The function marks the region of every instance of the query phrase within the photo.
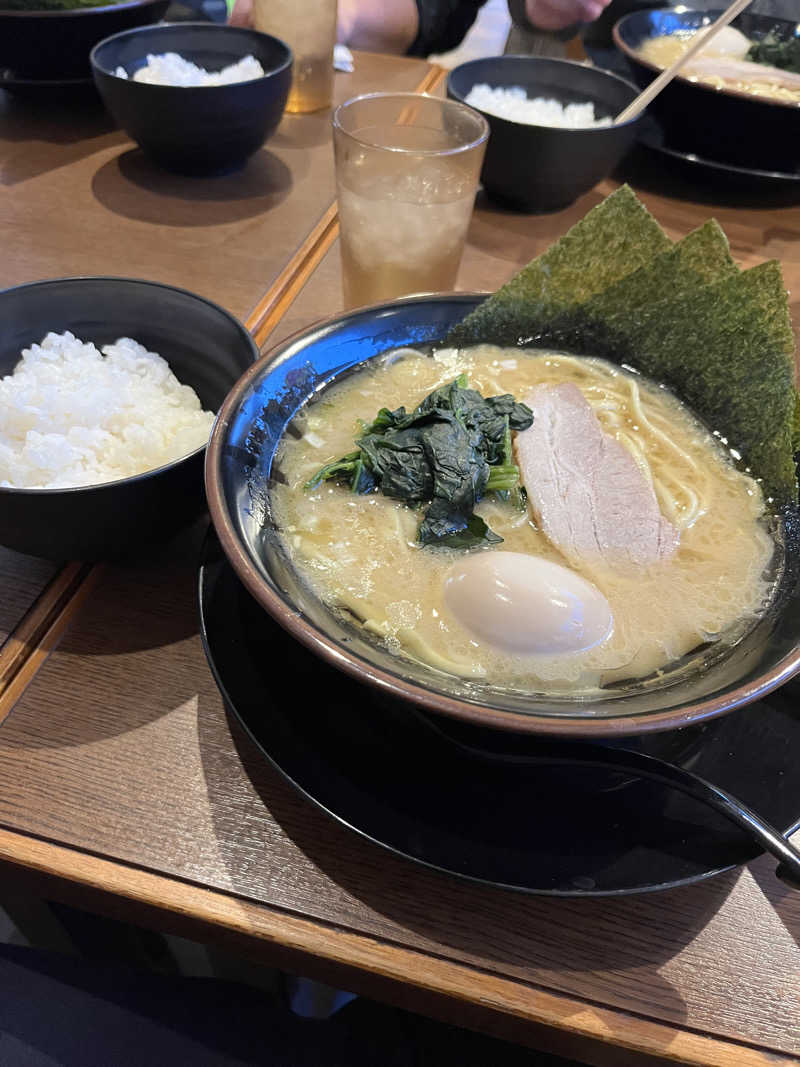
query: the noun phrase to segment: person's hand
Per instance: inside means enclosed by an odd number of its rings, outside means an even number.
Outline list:
[[[229,19],[230,25],[248,28],[252,28],[253,25],[252,0],[236,0],[234,7]]]
[[[528,19],[534,27],[548,31],[557,31],[578,22],[589,22],[597,19],[611,0],[526,0],[526,12]],[[238,0],[239,4],[244,0]]]

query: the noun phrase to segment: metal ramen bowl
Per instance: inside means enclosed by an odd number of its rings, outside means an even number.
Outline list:
[[[789,172],[800,171],[800,105],[762,98],[734,89],[720,89],[677,75],[651,103],[650,110],[662,125],[668,146],[672,149],[720,162],[751,168]],[[625,16],[614,25],[613,41],[626,58],[635,81],[644,89],[661,71],[638,53],[640,48],[647,39],[705,28],[722,14],[722,10],[699,11],[676,7],[654,10],[639,10]],[[731,23],[753,41],[761,39],[773,30],[782,41],[796,35],[796,22],[745,12]]]
[[[155,23],[163,17],[169,5],[169,0],[132,0],[93,7],[74,8],[69,10],[39,10],[33,0],[25,9],[0,10],[0,69],[8,71],[11,78],[44,81],[50,85],[57,80],[90,79],[89,53],[97,42],[110,35],[132,28]]]
[[[500,728],[575,738],[613,736],[677,728],[717,716],[756,700],[786,681],[800,669],[800,598],[795,587],[799,552],[795,516],[783,522],[786,562],[775,599],[766,615],[735,643],[694,652],[677,670],[596,696],[547,696],[509,690],[447,675],[421,663],[393,654],[324,604],[306,585],[287,554],[271,513],[270,487],[281,475],[275,452],[296,414],[329,384],[394,347],[433,345],[484,298],[478,294],[422,295],[342,314],[301,331],[272,349],[239,379],[220,410],[206,456],[206,487],[211,517],[227,557],[253,598],[297,639],[329,663],[388,694],[464,721]]]

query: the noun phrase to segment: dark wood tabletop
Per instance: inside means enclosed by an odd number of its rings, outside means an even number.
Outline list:
[[[196,561],[205,528],[202,524],[149,557],[120,566],[50,568],[23,558],[0,564],[16,599],[7,624],[17,651],[0,691],[0,863],[8,880],[100,912],[238,947],[265,961],[433,1015],[599,1064],[676,1062],[745,1066],[800,1062],[800,899],[774,878],[774,861],[765,859],[689,888],[623,899],[554,900],[469,885],[392,856],[333,823],[292,790],[266,763],[226,712],[208,668],[197,631]],[[297,178],[302,221],[272,260],[264,250],[269,218],[223,219],[214,230],[224,248],[241,237],[249,251],[217,256],[221,282],[189,265],[178,279],[249,317],[249,325],[265,345],[341,307],[336,212],[331,207],[330,161],[321,144],[302,149],[322,172],[315,217],[310,216],[311,175]],[[742,264],[778,255],[789,287],[800,293],[800,207],[707,202],[708,195],[645,168],[632,173],[641,196],[672,236],[680,237],[713,213],[723,225]],[[461,289],[494,289],[616,186],[609,180],[565,212],[541,217],[507,214],[479,200],[459,278]],[[147,224],[137,217],[134,175],[122,169],[126,148],[103,133],[89,154],[49,141],[30,145],[33,192],[44,174],[75,185],[114,167],[131,205],[118,224],[145,248]],[[18,281],[60,261],[57,243],[28,265],[23,251],[16,252]],[[172,280],[182,258],[168,250],[147,273]],[[385,85],[384,58],[357,57],[376,87]],[[198,204],[185,195],[183,222],[175,226],[196,252],[198,235],[186,220]],[[424,64],[404,66],[408,83],[436,86]],[[176,184],[167,193],[154,182],[142,196],[180,200]],[[17,227],[37,217],[32,207],[16,206]],[[286,231],[295,201],[292,189],[280,210]],[[26,141],[18,134],[16,167],[23,173]],[[260,291],[249,273],[261,253]],[[278,681],[264,701],[287,698]],[[292,153],[280,144],[274,153],[286,161]],[[310,117],[306,129],[319,130],[320,117]],[[101,198],[86,212],[107,211]],[[29,196],[23,180],[14,195]]]

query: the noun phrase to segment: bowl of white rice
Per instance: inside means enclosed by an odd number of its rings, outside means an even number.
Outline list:
[[[176,173],[209,175],[239,168],[267,142],[282,118],[291,81],[292,52],[286,44],[275,37],[249,29],[209,23],[178,23],[157,25],[118,34],[101,41],[90,54],[92,73],[97,88],[110,114],[157,164]]]
[[[486,194],[512,208],[530,213],[563,209],[613,171],[637,138],[641,117],[618,125],[612,121],[638,94],[637,86],[615,74],[590,65],[567,60],[508,55],[470,61],[453,69],[448,76],[447,95],[480,111],[488,121],[491,130],[481,177]]]
[[[203,458],[215,415],[230,388],[259,355],[247,330],[222,307],[185,290],[142,280],[117,278],[68,278],[26,284],[0,293],[0,544],[27,554],[54,559],[104,559],[124,556],[170,537],[204,511]]]

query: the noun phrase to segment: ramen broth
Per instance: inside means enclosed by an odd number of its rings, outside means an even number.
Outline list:
[[[725,49],[724,29],[718,36],[723,42],[721,46],[713,41],[683,68],[680,74],[694,81],[722,90],[734,90],[774,101],[800,105],[800,75],[771,66],[745,59],[747,47],[751,42],[729,27],[731,34],[737,33],[744,43],[744,51],[735,47],[731,50]],[[665,69],[686,53],[694,40],[695,32],[684,31],[647,38],[637,50],[639,56],[656,67]]]
[[[733,641],[750,627],[769,599],[776,546],[765,523],[762,493],[755,481],[735,468],[717,440],[667,391],[605,361],[487,345],[426,355],[409,349],[360,370],[324,390],[295,420],[296,435],[286,434],[276,462],[287,482],[271,488],[272,513],[296,569],[325,603],[355,621],[389,650],[450,674],[517,691],[576,694],[661,672],[707,642]],[[567,560],[540,530],[528,511],[487,493],[475,510],[504,541],[484,551],[522,553],[566,566],[594,585],[606,598],[613,614],[612,634],[593,648],[575,653],[514,654],[478,637],[450,612],[443,593],[447,574],[464,551],[420,546],[416,540],[421,512],[377,492],[361,495],[327,481],[310,491],[303,486],[324,463],[352,450],[360,419],[370,421],[381,406],[412,408],[424,395],[463,372],[484,396],[510,393],[523,402],[534,385],[575,383],[591,405],[604,430],[629,449],[655,491],[661,513],[680,531],[676,554],[647,568],[611,569],[601,562]]]

